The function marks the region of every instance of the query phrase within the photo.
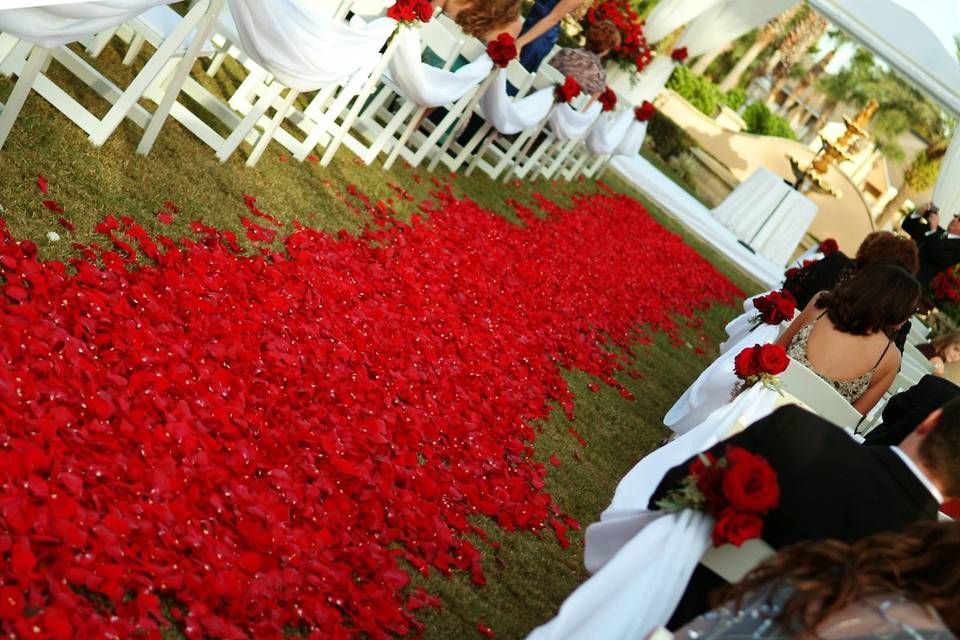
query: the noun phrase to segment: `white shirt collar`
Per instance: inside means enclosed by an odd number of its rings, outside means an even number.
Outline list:
[[[897,447],[890,447],[899,457],[910,470],[932,495],[940,505],[944,503],[944,496],[923,471],[907,454]]]

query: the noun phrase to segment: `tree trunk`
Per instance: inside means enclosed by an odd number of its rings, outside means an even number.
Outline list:
[[[732,44],[728,42],[728,44],[705,54],[701,56],[691,68],[692,71],[697,74],[702,75],[706,72],[710,65],[721,55],[731,48]]]
[[[738,86],[742,76],[760,54],[772,41],[772,36],[765,38],[761,35],[745,53],[721,82],[718,87],[724,91],[729,91]]]
[[[888,225],[892,225],[895,221],[895,218],[907,199],[912,195],[911,190],[908,185],[903,184],[894,199],[889,202],[875,221],[875,229],[881,230]]]
[[[785,109],[799,103],[806,94],[809,89],[816,81],[833,59],[836,53],[836,49],[832,49],[825,54],[810,70],[801,80],[793,94],[787,100],[784,104]]]

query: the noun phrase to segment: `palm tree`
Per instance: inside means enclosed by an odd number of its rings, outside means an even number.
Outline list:
[[[817,88],[824,97],[824,102],[820,109],[820,115],[817,122],[813,125],[813,130],[819,130],[833,115],[836,109],[841,102],[849,101],[857,87],[874,73],[875,63],[873,54],[866,49],[858,48],[848,65],[837,73],[821,77],[816,83]]]
[[[843,31],[833,31],[829,34],[833,47],[824,54],[802,78],[792,93],[784,103],[783,108],[787,110],[796,105],[790,114],[791,125],[796,128],[806,111],[805,107],[801,103],[812,85],[814,86],[834,58],[840,47],[850,41]]]
[[[760,30],[754,43],[739,60],[719,85],[722,91],[729,91],[739,85],[742,76],[765,48],[776,40],[788,27],[804,5],[797,4],[767,24],[764,28]]]
[[[893,222],[896,216],[903,207],[907,199],[933,187],[937,177],[943,156],[946,150],[946,144],[938,144],[919,151],[904,173],[904,181],[894,199],[889,202],[876,220],[876,228],[881,229]]]
[[[780,58],[774,67],[769,71],[774,81],[767,98],[767,102],[772,105],[788,80],[791,69],[821,37],[827,28],[827,21],[817,13],[811,11],[800,20],[784,39],[773,58]]]

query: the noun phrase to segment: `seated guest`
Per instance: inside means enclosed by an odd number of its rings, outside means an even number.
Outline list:
[[[960,633],[960,523],[917,523],[900,533],[881,533],[852,543],[834,540],[806,542],[788,547],[750,572],[742,581],[718,593],[723,604],[679,630],[675,637],[680,640],[711,640],[717,638],[827,638],[831,640],[877,638],[892,640],[946,640]]]
[[[522,23],[520,17],[520,0],[433,0],[432,4],[435,8],[439,8],[459,25],[465,33],[485,42],[493,40],[502,33],[508,33],[515,37],[519,34]]]
[[[574,77],[584,93],[596,98],[606,87],[606,73],[602,60],[611,50],[620,44],[620,33],[614,23],[605,19],[590,26],[586,34],[586,44],[582,49],[574,48],[563,48],[550,60],[549,64],[565,75]]]
[[[535,0],[533,5],[523,24],[521,35],[517,41],[517,46],[520,50],[520,62],[528,71],[533,72],[537,70],[542,62],[558,42],[560,30],[560,22],[569,14],[584,5],[587,0]]]
[[[925,417],[948,402],[960,396],[960,387],[945,378],[926,375],[916,384],[902,392],[894,395],[887,401],[882,413],[882,422],[866,435],[864,445],[896,446],[920,424]]]
[[[915,211],[902,221],[901,228],[915,240],[918,246],[920,262],[919,278],[924,287],[940,272],[960,262],[960,214],[954,216],[945,230],[940,227],[939,211],[932,203]]]
[[[933,366],[933,375],[943,376],[944,372],[944,365],[947,363],[955,363],[960,362],[960,331],[952,331],[935,338],[929,343],[917,345],[917,349],[927,358]]]
[[[868,234],[862,241],[853,260],[838,250],[811,264],[800,269],[786,279],[783,288],[792,294],[797,303],[797,308],[803,310],[818,292],[829,290],[858,271],[880,260],[893,259],[900,261],[915,276],[919,268],[917,244],[911,240],[886,231],[879,231]]]
[[[728,446],[740,447],[764,457],[776,472],[780,489],[779,505],[765,516],[763,540],[777,550],[799,542],[831,539],[849,543],[874,534],[901,531],[917,521],[936,521],[938,509],[947,497],[960,497],[960,398],[931,413],[898,447],[861,446],[841,428],[796,406],[783,407],[708,450],[715,457],[723,456]],[[725,583],[722,578],[702,565],[698,565],[667,627],[677,629],[709,610],[708,594]],[[659,501],[684,482],[697,455],[667,472],[650,499],[648,508],[656,510]]]
[[[882,397],[892,383],[900,367],[901,355],[896,348],[891,349],[895,335],[914,312],[922,291],[917,280],[896,261],[886,261],[871,265],[828,292],[820,292],[793,321],[777,342],[786,349],[790,357],[813,371],[831,385],[864,416]]]

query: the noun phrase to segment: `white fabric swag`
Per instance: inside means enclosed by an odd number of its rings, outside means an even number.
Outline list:
[[[492,83],[484,93],[479,102],[483,117],[500,133],[506,135],[516,134],[537,124],[547,117],[554,103],[554,88],[548,87],[519,99],[514,99],[507,94],[507,69],[500,69]]]
[[[75,4],[20,8],[0,10],[0,31],[45,48],[55,48],[116,27],[155,6],[169,4],[175,0],[102,0]]]
[[[615,152],[624,139],[635,118],[633,109],[623,109],[618,112],[603,112],[586,137],[585,144],[588,150],[595,155],[609,155]]]
[[[397,51],[389,63],[388,75],[406,97],[421,107],[433,108],[454,103],[473,89],[488,76],[493,68],[493,62],[486,53],[456,71],[449,71],[421,62],[421,39],[417,28],[401,28],[397,36],[399,40]]]
[[[647,510],[647,504],[666,472],[731,435],[786,401],[777,392],[755,385],[708,417],[701,425],[643,458],[620,482],[610,505],[601,515],[601,521],[589,526],[586,533],[585,565],[594,575],[574,591],[565,601],[556,617],[530,634],[529,640],[591,639],[632,640],[644,638],[653,630],[665,624],[676,607],[697,564],[709,548],[713,519],[707,515],[687,510],[674,513]]]
[[[640,151],[647,129],[647,122],[642,122],[634,120],[630,125],[626,133],[615,151],[616,154],[631,157],[635,157]]]
[[[954,215],[960,214],[960,135],[954,134],[942,163],[934,188],[932,196],[933,202],[941,209],[940,224],[945,227]]]
[[[348,25],[332,17],[336,4],[328,0],[324,2],[310,2],[306,0],[229,0],[229,6],[244,52],[286,86],[301,92],[311,91],[341,83],[360,69],[373,67],[387,38],[396,30],[397,22],[389,18],[378,18],[367,23],[355,21]]]
[[[648,43],[652,44],[660,41],[677,29],[718,5],[722,4],[724,0],[660,0],[647,17],[642,31]]]
[[[597,119],[602,111],[600,103],[596,101],[583,112],[575,110],[569,103],[559,104],[550,115],[549,122],[550,128],[559,140],[567,141],[579,138],[584,135]]]

